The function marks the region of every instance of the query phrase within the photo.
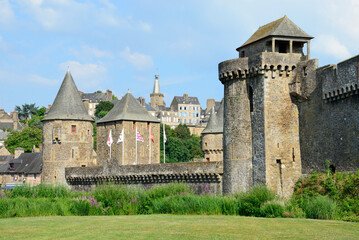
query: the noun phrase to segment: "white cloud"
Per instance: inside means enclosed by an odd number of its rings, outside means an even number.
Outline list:
[[[8,0],[0,0],[0,25],[7,25],[11,24],[12,21],[14,21],[14,13],[10,4]]]
[[[101,64],[87,63],[89,64],[83,64],[79,62],[75,61],[68,61],[60,64],[60,69],[65,72],[69,66],[69,68],[71,73],[79,89],[84,90],[88,90],[99,87],[101,83],[107,80],[107,71],[106,67]]]
[[[43,84],[48,85],[55,85],[57,84],[59,80],[54,79],[50,79],[42,77],[38,75],[32,74],[28,74],[30,75],[26,75],[26,79],[31,82],[34,83],[40,84],[43,85]]]
[[[350,57],[351,55],[346,46],[341,43],[340,43],[338,39],[331,35],[320,35],[315,39],[313,40],[313,44],[312,49],[323,54],[329,55],[334,57],[338,60],[343,60]]]
[[[26,1],[20,0],[16,0],[17,4],[28,14],[36,20],[41,25],[46,29],[55,31],[60,30],[66,31],[73,30],[78,30],[82,29],[84,25],[88,26],[95,25],[115,27],[134,29],[140,29],[143,31],[151,31],[151,25],[138,20],[134,20],[130,17],[124,17],[119,11],[116,6],[107,0],[103,0],[99,2],[89,1],[63,0],[49,0],[45,1],[41,0],[32,0]]]
[[[152,58],[152,56],[134,52],[131,52],[130,48],[126,46],[125,50],[120,53],[120,56],[126,60],[137,69],[137,70],[142,71],[153,68],[154,64]]]
[[[92,46],[86,45],[82,45],[80,50],[74,49],[70,49],[70,50],[76,57],[80,58],[84,57],[86,58],[90,57],[103,58],[113,58],[113,54],[109,51],[103,50],[101,50]]]

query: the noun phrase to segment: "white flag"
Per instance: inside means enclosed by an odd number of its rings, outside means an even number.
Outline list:
[[[123,128],[119,137],[117,143],[124,142],[124,128]]]
[[[165,144],[167,140],[165,130],[165,124],[163,124],[163,140]]]
[[[110,147],[113,142],[112,133],[110,129],[109,136],[107,141],[107,145]]]

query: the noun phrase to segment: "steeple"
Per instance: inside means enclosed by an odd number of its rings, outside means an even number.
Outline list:
[[[159,76],[157,72],[155,76],[155,81],[153,91],[154,94],[160,94],[160,89],[159,80]]]
[[[65,76],[61,86],[55,99],[52,106],[47,114],[42,121],[51,120],[73,120],[94,121],[88,114],[82,101],[77,88],[68,68]]]

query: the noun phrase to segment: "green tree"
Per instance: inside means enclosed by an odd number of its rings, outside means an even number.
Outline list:
[[[112,95],[112,100],[118,100],[118,97],[113,94]]]
[[[190,131],[186,125],[183,125],[182,124],[178,125],[175,129],[175,132],[178,138],[185,140],[185,139],[189,139],[191,136]]]
[[[22,107],[18,106],[15,107],[15,111],[19,112],[18,113],[18,115],[21,120],[25,120],[31,118],[32,118],[33,115],[37,115],[36,114],[39,109],[35,104],[35,103],[31,104],[23,104]]]
[[[107,101],[103,101],[96,105],[96,107],[95,116],[99,118],[103,118],[113,107],[115,105],[111,102]]]
[[[20,147],[24,148],[25,153],[26,152],[31,152],[34,145],[37,147],[42,143],[42,130],[36,127],[28,127],[21,131],[22,132],[17,131],[13,131],[8,135],[8,139],[5,141],[5,145],[8,150],[12,153],[14,153],[15,148]]]
[[[40,117],[45,115],[46,109],[47,108],[43,107],[39,109],[36,113],[37,116]]]

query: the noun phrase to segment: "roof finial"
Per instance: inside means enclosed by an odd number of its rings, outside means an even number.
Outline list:
[[[129,88],[127,93],[131,93],[130,92]]]
[[[69,64],[67,67],[67,72],[69,73],[70,72],[69,68]]]

